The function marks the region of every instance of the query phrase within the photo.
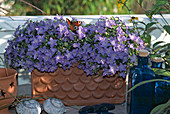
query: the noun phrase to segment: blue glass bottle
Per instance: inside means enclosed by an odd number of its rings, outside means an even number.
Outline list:
[[[128,113],[133,114],[149,114],[152,109],[153,109],[154,105],[155,95],[154,97],[155,87],[155,83],[149,83],[138,87],[135,89],[131,91],[130,96],[130,109]],[[149,52],[146,50],[141,50],[140,52],[139,50],[138,61],[138,65],[131,68],[130,71],[129,80],[130,78],[130,83],[131,87],[132,87],[137,84],[143,81],[153,79],[155,78],[155,74],[153,70],[148,66],[149,56]]]
[[[152,61],[151,60],[152,64],[151,68],[158,68],[162,69],[162,63],[163,63],[161,58],[157,57],[154,57]]]
[[[165,103],[170,99],[170,83],[166,82],[156,82],[155,85],[155,106]],[[161,59],[162,58],[153,58],[152,62],[152,66],[150,67],[154,68],[158,68],[162,69],[162,63],[163,63]],[[165,76],[161,75],[156,75],[156,79],[161,79],[170,80],[170,77]]]

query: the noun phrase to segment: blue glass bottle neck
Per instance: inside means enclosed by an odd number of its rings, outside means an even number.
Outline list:
[[[145,57],[140,57],[138,54],[138,67],[148,67],[148,64],[149,56]]]
[[[156,62],[152,61],[152,65],[151,68],[162,68],[162,62]]]

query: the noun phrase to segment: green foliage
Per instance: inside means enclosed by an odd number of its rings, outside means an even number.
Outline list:
[[[168,32],[170,36],[170,25],[164,25],[163,27],[167,32],[167,34]]]
[[[170,77],[170,72],[166,70],[163,69],[153,68],[153,72],[154,71],[156,75],[161,75]]]
[[[114,12],[115,9],[119,10],[115,7],[116,5],[116,1],[118,0],[23,0],[39,8],[45,12],[51,15],[57,15],[55,14],[64,15],[103,15],[112,14],[123,13],[127,13],[129,12],[123,9],[122,9],[117,12]],[[9,15],[43,15],[41,12],[28,5],[24,3],[19,0],[12,0],[15,1],[15,2],[11,10],[15,11]],[[133,0],[126,4],[130,7],[134,0]]]
[[[162,60],[163,58],[165,65],[166,63],[166,67],[167,69],[170,65],[170,56],[167,54],[170,53],[170,43],[166,43],[163,41],[159,41],[155,43],[154,43],[152,48],[150,47],[151,51],[150,55],[152,60],[154,56],[155,57],[162,57]],[[161,71],[160,72],[161,74]]]
[[[162,43],[166,43],[163,41],[159,41],[153,44],[153,48],[154,48],[160,44]]]
[[[156,14],[161,14],[162,12],[167,13],[169,13],[170,11],[169,6],[170,8],[170,2],[167,0],[156,0],[155,3],[152,4],[154,4],[151,10],[147,10],[145,11],[146,15],[147,17],[148,15],[148,18],[152,19],[152,16]],[[140,6],[142,6],[143,0],[140,0],[139,2]]]
[[[139,0],[139,3],[142,8],[142,4],[143,0]]]
[[[156,22],[151,22],[147,24],[145,30],[146,31],[150,29],[148,28],[152,28],[150,27],[156,24]]]
[[[151,114],[163,114],[161,113],[165,114],[169,114],[167,113],[168,111],[168,109],[170,106],[170,99],[165,103],[157,106],[153,109],[152,110],[150,113]]]

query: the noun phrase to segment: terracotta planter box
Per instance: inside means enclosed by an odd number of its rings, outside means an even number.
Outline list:
[[[96,77],[91,77],[86,75],[83,70],[81,70],[76,67],[75,67],[65,71],[63,69],[59,68],[53,73],[42,73],[35,69],[32,73],[31,75],[33,96],[39,95],[46,96],[55,97],[62,100],[69,102],[76,105],[93,105],[103,103],[112,103],[116,104],[125,102],[125,80],[124,80],[116,75],[114,78],[103,78],[102,76]],[[71,104],[64,102],[65,105],[71,105]]]
[[[6,92],[4,90],[5,90],[11,93],[16,96],[17,94],[17,83],[16,79],[17,71],[13,69],[7,69],[8,75],[7,77],[6,73],[5,68],[0,68],[0,89],[1,87],[0,92],[0,100],[1,98],[0,103],[0,107],[1,107],[8,104],[12,103],[15,99],[10,95]],[[9,112],[8,113],[8,108],[4,108],[6,109],[0,110],[0,114],[8,114]],[[5,89],[2,91],[1,90],[1,89]],[[3,98],[7,98],[8,99],[3,99]]]

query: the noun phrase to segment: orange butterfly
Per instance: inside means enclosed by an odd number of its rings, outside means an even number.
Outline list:
[[[70,29],[73,31],[79,27],[82,23],[81,21],[70,21],[67,17],[66,20],[68,24]]]
[[[130,23],[134,20],[138,20],[138,17],[136,17],[132,16],[130,20],[128,20]]]

